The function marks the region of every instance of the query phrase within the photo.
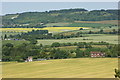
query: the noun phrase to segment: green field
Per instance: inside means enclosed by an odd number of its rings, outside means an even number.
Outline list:
[[[25,63],[23,62],[24,63],[10,62],[3,62],[3,78],[114,78],[114,69],[117,68],[118,63],[117,58],[78,58],[76,59],[60,59],[54,60],[38,61]]]
[[[109,35],[101,34],[90,34],[86,37],[73,38],[65,39],[58,39],[60,40],[55,39],[57,40],[53,39],[39,40],[38,39],[38,44],[49,45],[50,45],[55,42],[64,43],[68,43],[68,42],[72,43],[77,42],[97,42],[102,41],[107,42],[113,44],[118,44],[118,36],[116,35],[111,35],[107,34]],[[87,40],[82,40],[85,39]]]

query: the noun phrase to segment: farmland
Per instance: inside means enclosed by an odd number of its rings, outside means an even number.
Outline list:
[[[0,31],[7,32],[26,32],[34,30],[49,30],[49,32],[54,33],[54,32],[58,33],[59,32],[70,31],[75,30],[79,30],[81,28],[88,29],[90,28],[84,27],[46,27],[44,28],[0,28]]]
[[[38,61],[26,63],[9,62],[7,62],[4,63],[3,61],[3,78],[22,78],[20,77],[25,78],[114,78],[114,69],[117,68],[117,64],[118,64],[117,58],[101,58],[103,59],[99,58],[79,58],[75,59],[60,59],[54,60]]]
[[[99,34],[90,34],[92,35],[88,34],[90,35],[86,37],[72,38],[68,39],[62,39],[56,40],[52,39],[54,40],[50,39],[42,40],[38,40],[38,44],[49,45],[53,43],[54,42],[64,43],[68,43],[69,41],[69,43],[80,42],[96,42],[103,41],[113,44],[118,44],[118,36],[116,35],[111,35],[107,34],[109,35]],[[86,39],[86,40],[85,41],[85,39]]]
[[[47,26],[43,28],[0,28],[0,32],[1,30],[3,35],[5,34],[10,35],[22,34],[21,33],[30,31],[35,30],[47,30],[51,33],[56,34],[56,33],[69,32],[79,32],[80,27],[81,28],[85,29],[80,32],[86,32],[93,31],[95,32],[101,30],[99,29],[104,29],[105,32],[108,32],[113,30],[113,29],[117,30],[118,28],[118,26],[116,26],[118,21],[116,20],[110,20],[106,21],[77,21],[70,23],[65,22],[67,23],[63,22],[57,23],[48,23],[43,26]]]
[[[6,14],[2,16],[2,24],[0,30],[1,37],[0,39],[2,46],[2,56],[3,54],[0,64],[2,63],[3,72],[2,73],[2,77],[5,78],[114,78],[115,71],[113,70],[118,67],[118,61],[117,57],[120,56],[119,52],[117,51],[119,46],[118,45],[118,35],[119,31],[118,26],[118,21],[120,20],[118,16],[118,10],[106,10],[103,9],[99,10],[90,10],[84,9],[84,5],[83,8],[76,8],[57,10],[53,10],[54,8],[51,9],[43,12],[27,12],[25,11],[13,14]],[[34,60],[31,60],[30,62],[30,58]]]
[[[1,40],[0,40],[2,44],[2,51],[3,57],[2,55],[3,72],[2,74],[3,78],[114,78],[114,69],[119,67],[118,66],[118,60],[117,58],[120,54],[117,50],[118,50],[118,36],[119,32],[118,27],[118,21],[117,10],[101,10],[95,11],[97,10],[90,11],[83,9],[67,9],[63,10],[59,10],[42,12],[28,12],[16,14],[11,15],[11,14],[3,16],[3,24],[1,29],[0,27]],[[32,60],[29,62],[29,58],[30,56]],[[25,43],[27,44],[22,44]]]

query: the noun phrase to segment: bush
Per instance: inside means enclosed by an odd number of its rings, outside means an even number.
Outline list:
[[[52,43],[51,47],[60,47],[60,43],[56,42],[54,43]]]

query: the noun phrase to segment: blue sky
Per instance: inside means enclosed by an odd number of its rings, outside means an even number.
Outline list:
[[[118,3],[116,2],[3,2],[2,5],[2,14],[11,14],[15,13],[30,12],[35,12],[33,11],[41,12],[51,10],[67,9],[74,8],[84,8],[88,10],[92,10],[97,9],[97,10],[102,9],[117,9],[118,7]]]

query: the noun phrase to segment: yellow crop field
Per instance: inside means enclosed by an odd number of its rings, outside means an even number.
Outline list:
[[[61,32],[75,30],[79,30],[81,28],[86,29],[90,29],[86,27],[46,27],[44,28],[0,28],[0,31],[7,32],[25,32],[35,30],[47,30],[52,33],[55,32]]]

